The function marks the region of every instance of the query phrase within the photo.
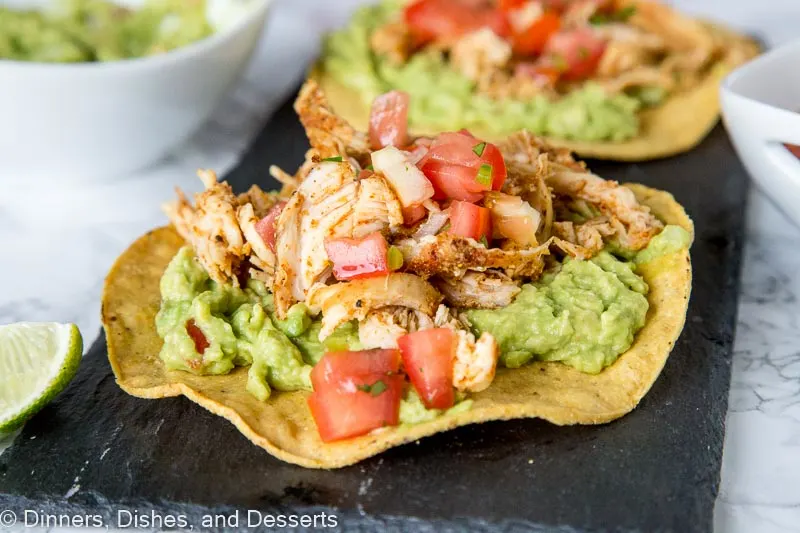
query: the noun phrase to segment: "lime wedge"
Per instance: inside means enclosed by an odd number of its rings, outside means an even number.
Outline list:
[[[65,388],[75,375],[82,355],[82,338],[77,327],[73,324],[23,322],[0,327],[0,434],[12,431],[41,409]]]

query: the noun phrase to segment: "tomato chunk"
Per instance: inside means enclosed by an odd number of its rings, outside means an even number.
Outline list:
[[[410,99],[407,93],[395,90],[379,96],[373,100],[369,121],[369,137],[371,146],[375,150],[391,145],[397,147],[405,146],[407,142],[407,133],[408,111]]]
[[[589,27],[558,32],[550,38],[545,49],[542,63],[546,66],[553,67],[560,71],[564,80],[580,80],[588,78],[595,72],[606,49],[606,41]]]
[[[789,144],[785,144],[785,147],[794,155],[798,157],[800,157],[800,146],[796,145]]]
[[[428,152],[417,165],[431,182],[435,189],[434,199],[453,199],[471,202],[479,201],[485,191],[501,188],[507,176],[505,163],[499,149],[493,144],[476,139],[468,133],[453,132],[440,134],[433,142]]]
[[[459,201],[453,201],[450,206],[450,227],[449,232],[455,235],[471,238],[480,241],[485,238],[487,245],[492,236],[491,217],[491,210],[467,202]]]
[[[510,32],[509,22],[504,12],[487,4],[463,0],[418,0],[405,8],[404,17],[414,43],[420,45],[436,40],[452,39],[484,27],[490,28],[493,32],[502,37],[506,37]]]
[[[512,43],[514,52],[520,55],[536,55],[542,53],[551,37],[558,32],[561,26],[561,19],[559,15],[552,11],[545,11],[532,24],[522,31],[515,33],[512,38]]]
[[[346,280],[385,275],[389,273],[387,256],[388,248],[386,240],[378,231],[360,239],[341,238],[325,240],[325,249],[329,258],[333,263],[333,272],[336,280]]]
[[[326,353],[313,368],[311,374],[311,380],[315,391],[334,386],[342,392],[354,392],[358,389],[353,377],[366,376],[371,377],[398,373],[400,369],[401,359],[400,351],[396,349],[372,349],[374,350],[330,352]]]
[[[399,421],[399,409],[405,380],[402,375],[388,375],[375,374],[353,377],[353,382],[357,388],[354,392],[343,392],[332,386],[315,387],[315,391],[308,397],[308,404],[322,440],[328,442],[359,436],[381,427],[397,425]]]
[[[274,252],[275,246],[276,222],[287,202],[285,201],[281,201],[274,205],[268,212],[266,216],[256,223],[255,229],[266,245]]]
[[[453,377],[453,368],[456,345],[455,332],[445,328],[438,328],[419,331],[402,336],[398,340],[405,370],[410,380],[426,407],[440,409],[446,409],[454,405],[455,395],[452,383]]]
[[[203,355],[205,351],[210,345],[210,344],[202,330],[198,327],[193,319],[189,319],[186,323],[186,329],[187,333],[192,339],[194,343],[196,351],[201,355]]]

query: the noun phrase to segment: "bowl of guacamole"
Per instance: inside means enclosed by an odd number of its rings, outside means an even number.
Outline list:
[[[187,138],[205,122],[223,96],[241,74],[252,55],[264,27],[271,0],[0,0],[0,112],[13,127],[0,131],[0,155],[7,169],[6,175],[23,179],[34,177],[95,179],[124,175],[155,162]]]

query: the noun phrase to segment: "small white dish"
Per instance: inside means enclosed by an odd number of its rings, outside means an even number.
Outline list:
[[[754,180],[788,217],[800,227],[800,159],[786,148],[785,144],[800,145],[800,40],[771,51],[742,66],[729,75],[721,85],[721,101],[724,122],[738,153],[746,168]]]
[[[0,60],[0,179],[63,178],[97,179],[122,175],[151,164],[188,138],[210,115],[226,91],[242,73],[252,54],[264,27],[271,0],[208,0],[208,16],[216,32],[208,38],[161,55],[106,63],[56,64]],[[0,7],[46,8],[57,0],[0,0]],[[144,0],[116,0],[121,4],[134,7]]]

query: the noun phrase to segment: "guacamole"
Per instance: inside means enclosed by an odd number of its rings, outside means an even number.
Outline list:
[[[341,84],[359,93],[366,106],[377,96],[391,89],[400,89],[410,94],[409,124],[427,129],[448,130],[477,127],[484,131],[498,134],[525,129],[537,134],[560,138],[587,141],[622,141],[636,136],[639,130],[638,112],[643,105],[653,105],[659,96],[645,90],[640,98],[623,94],[608,95],[597,84],[587,83],[556,100],[541,95],[530,100],[494,99],[477,93],[475,84],[451,67],[442,53],[435,51],[416,53],[406,64],[396,65],[374,53],[370,45],[370,36],[373,30],[396,15],[403,3],[395,0],[387,0],[380,4],[360,9],[345,28],[330,35],[326,40],[322,64],[323,70]]]
[[[652,239],[648,246],[628,260],[604,250],[589,261],[566,259],[557,272],[545,274],[539,281],[524,285],[514,301],[506,308],[491,310],[466,310],[464,314],[476,334],[489,332],[496,338],[501,350],[501,363],[508,368],[517,368],[533,360],[561,362],[586,373],[596,374],[616,361],[632,344],[636,332],[644,326],[649,305],[646,296],[649,287],[636,272],[637,265],[651,261],[667,253],[675,252],[689,245],[691,238],[687,231],[677,226],[667,226],[660,234]]]
[[[106,0],[64,0],[49,11],[16,10],[0,7],[0,58],[23,61],[64,63],[110,61],[156,55],[201,40],[214,32],[206,16],[206,0],[146,0],[140,9],[132,10]]]
[[[249,366],[247,390],[262,401],[268,398],[272,388],[287,391],[311,389],[310,378],[311,364],[320,358],[325,349],[322,344],[307,343],[296,345],[286,333],[303,337],[311,327],[311,321],[303,308],[293,309],[285,321],[276,321],[272,315],[273,304],[272,298],[263,283],[251,279],[245,289],[215,283],[196,260],[190,247],[184,247],[174,257],[163,274],[160,283],[162,302],[155,321],[158,334],[165,341],[159,355],[168,369],[186,371],[201,375],[216,375],[229,373],[236,366]],[[201,331],[208,345],[199,350],[195,339],[190,335],[187,326],[190,322]]]

